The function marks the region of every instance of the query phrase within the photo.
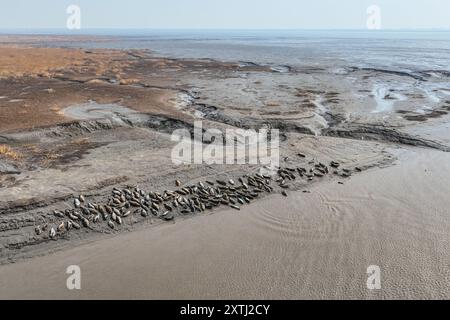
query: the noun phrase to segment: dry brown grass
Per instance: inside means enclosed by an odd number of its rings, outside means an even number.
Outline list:
[[[23,148],[28,152],[26,153],[37,153],[41,150],[35,145],[31,144],[26,144],[24,146],[23,144]]]
[[[19,160],[21,157],[21,155],[17,152],[7,145],[0,145],[0,155],[2,155],[14,160]]]
[[[43,153],[44,162],[50,162],[58,159],[62,156],[61,155],[53,151],[50,151]]]
[[[89,138],[78,138],[80,139],[76,139],[71,142],[74,145],[85,145],[89,143]]]
[[[41,165],[44,166],[48,166],[52,164],[54,162],[58,160],[61,156],[61,155],[53,151],[47,151],[42,154],[42,158],[40,161]]]

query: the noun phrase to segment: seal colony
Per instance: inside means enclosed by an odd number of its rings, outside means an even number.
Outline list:
[[[53,214],[59,221],[41,223],[35,227],[36,236],[42,235],[42,238],[55,240],[74,229],[78,230],[82,228],[94,230],[93,225],[104,222],[110,228],[114,230],[125,224],[128,217],[139,216],[145,219],[151,217],[165,221],[172,221],[178,216],[197,214],[223,206],[227,206],[236,210],[240,210],[241,206],[248,204],[257,199],[264,193],[271,193],[278,189],[281,190],[281,194],[287,198],[288,194],[286,190],[290,188],[289,181],[293,181],[298,178],[308,181],[313,181],[315,177],[322,178],[333,170],[333,174],[345,178],[351,177],[352,170],[345,168],[339,171],[340,163],[332,160],[329,165],[314,160],[308,161],[309,167],[281,167],[277,169],[274,175],[257,173],[243,176],[237,178],[238,184],[233,178],[226,181],[218,179],[214,181],[207,180],[183,186],[180,180],[175,181],[176,190],[152,191],[148,192],[136,186],[127,186],[122,189],[114,187],[110,198],[104,204],[87,201],[84,195],[73,198],[73,208],[62,210],[54,210]],[[266,172],[271,169],[267,167],[259,169]],[[298,156],[304,159],[303,153]],[[357,166],[354,170],[361,171]]]

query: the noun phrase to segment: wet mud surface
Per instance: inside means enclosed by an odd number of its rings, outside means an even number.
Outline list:
[[[218,189],[217,180],[226,182],[228,189],[230,178],[243,189],[240,177],[248,185],[248,176],[255,178],[266,169],[259,165],[176,165],[171,160],[171,153],[175,144],[170,137],[175,129],[193,130],[194,121],[202,121],[204,129],[280,129],[280,166],[286,170],[283,180],[287,187],[281,187],[279,172],[268,181],[255,183],[257,197],[248,201],[253,202],[272,193],[306,192],[325,181],[333,181],[338,186],[364,171],[392,165],[397,160],[390,150],[417,148],[449,152],[450,138],[444,134],[428,134],[431,127],[448,133],[448,103],[441,99],[433,105],[417,87],[400,89],[392,84],[422,81],[434,81],[429,73],[403,74],[389,71],[351,68],[338,75],[323,69],[260,65],[249,62],[226,63],[207,59],[203,60],[171,59],[156,57],[146,50],[80,50],[74,53],[75,64],[64,61],[48,67],[37,64],[23,69],[3,73],[0,79],[0,143],[12,151],[0,153],[0,263],[4,264],[80,245],[89,241],[164,223],[175,223],[196,215],[215,214],[218,209],[212,203],[200,201],[201,195],[191,189],[212,180]],[[218,198],[221,207],[245,205],[247,195],[236,194],[237,188]],[[181,201],[179,197],[186,197],[186,207],[174,208],[174,201]],[[177,193],[176,179],[189,189]],[[123,197],[114,204],[114,189]],[[418,112],[426,100],[431,109]],[[74,200],[84,198],[83,203],[74,208]],[[48,49],[41,54],[62,54]],[[139,205],[135,207],[130,202],[133,197]],[[152,212],[152,202],[160,208]],[[107,54],[108,60],[98,66]],[[165,203],[172,210],[163,210]],[[29,52],[16,53],[26,56]],[[387,90],[378,90],[385,85]]]

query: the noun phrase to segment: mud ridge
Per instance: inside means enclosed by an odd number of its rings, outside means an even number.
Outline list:
[[[369,71],[382,73],[387,74],[395,75],[404,77],[408,77],[416,80],[423,81],[428,81],[422,76],[421,76],[403,71],[389,70],[385,69],[371,68],[366,68],[352,67],[348,69],[352,72],[359,71]]]
[[[73,197],[72,193],[59,196],[55,196],[47,198],[32,198],[14,201],[0,202],[0,217],[5,216],[16,213],[21,213],[41,208],[47,207],[56,203],[67,201]],[[118,176],[120,177],[111,178],[103,180],[92,186],[83,190],[85,192],[98,191],[107,187],[127,182],[130,179],[126,176]]]
[[[3,250],[0,250],[0,265],[16,261],[21,258],[34,256],[42,248],[57,250],[63,247],[56,240],[78,240],[83,240],[95,234],[129,232],[138,224],[171,222],[179,218],[195,216],[204,212],[213,212],[219,207],[227,206],[239,211],[245,205],[263,198],[271,193],[279,192],[287,198],[291,192],[325,179],[346,179],[365,169],[358,167],[347,167],[344,163],[340,169],[330,167],[340,162],[332,162],[329,166],[317,160],[304,160],[299,163],[300,167],[279,167],[276,177],[264,175],[257,173],[234,176],[234,181],[226,172],[216,176],[215,183],[208,180],[188,184],[177,183],[176,191],[163,185],[164,192],[153,191],[147,192],[135,185],[116,187],[111,190],[94,195],[90,194],[84,197],[72,195],[67,198],[60,198],[61,206],[55,211],[49,209],[33,213],[26,212],[0,218],[0,228]],[[73,224],[78,221],[76,229],[68,227],[68,221]],[[121,195],[119,204],[117,196],[119,191]],[[75,200],[69,206],[69,200]]]
[[[450,152],[450,147],[431,140],[423,139],[418,137],[414,137],[391,128],[381,127],[366,125],[351,125],[343,129],[343,127],[336,127],[327,129],[322,132],[323,136],[327,136],[363,140],[369,140],[395,143],[400,144],[430,148],[440,150],[446,152]]]
[[[426,75],[428,77],[430,77],[432,73],[437,74],[438,74],[445,77],[450,77],[450,71],[444,70],[424,70],[426,71],[422,71],[419,73]]]
[[[394,143],[406,145],[425,147],[443,151],[450,152],[450,147],[434,141],[411,136],[391,128],[369,125],[349,125],[345,127],[340,126],[346,119],[341,115],[327,112],[322,115],[330,127],[321,131],[321,135],[328,136],[361,140],[361,139]],[[203,117],[209,120],[226,124],[239,128],[246,129],[253,129],[257,130],[262,128],[277,129],[282,133],[287,133],[292,132],[310,135],[316,135],[311,129],[291,121],[244,118],[236,119],[230,116],[224,115],[216,106],[193,102],[192,107],[202,113]]]
[[[0,142],[5,142],[10,144],[15,143],[19,143],[25,141],[38,140],[39,137],[60,138],[70,137],[70,138],[105,130],[111,130],[117,128],[126,126],[133,127],[149,128],[162,133],[171,133],[177,129],[187,129],[193,137],[194,129],[193,124],[182,120],[161,115],[154,115],[137,113],[136,116],[131,116],[116,114],[115,116],[120,118],[121,122],[114,121],[110,119],[79,120],[48,127],[35,128],[31,130],[8,134],[0,136]]]
[[[237,119],[231,116],[226,115],[220,112],[218,108],[214,106],[200,103],[194,103],[193,107],[202,114],[203,117],[208,120],[225,124],[238,128],[248,130],[252,129],[257,130],[264,128],[273,129],[277,129],[283,132],[293,132],[306,134],[310,135],[314,135],[314,132],[310,129],[292,121],[274,120],[263,119],[259,119],[244,117]]]

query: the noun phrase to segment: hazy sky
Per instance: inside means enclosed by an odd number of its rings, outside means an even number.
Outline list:
[[[319,29],[324,28],[331,29],[366,28],[367,12],[368,5],[376,4],[381,8],[382,29],[405,28],[450,28],[450,0],[25,0],[24,0],[1,0],[0,11],[0,29],[11,28],[65,28],[68,15],[65,10],[69,4],[79,5],[81,9],[81,24],[83,28],[173,28],[177,29],[216,28],[259,29]]]

